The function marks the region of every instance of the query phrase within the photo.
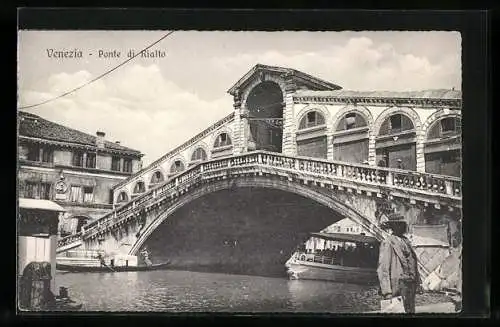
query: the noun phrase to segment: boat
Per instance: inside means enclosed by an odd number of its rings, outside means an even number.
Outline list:
[[[138,264],[138,257],[136,256],[117,254],[107,254],[103,251],[99,250],[71,250],[60,254],[56,259],[56,270],[63,272],[117,272],[140,271],[158,270],[166,268],[170,262],[166,262],[153,264],[150,259],[150,254],[146,251],[141,251],[141,253],[143,264]]]
[[[107,265],[99,266],[85,266],[81,265],[61,264],[56,264],[56,269],[62,271],[77,273],[78,272],[118,272],[141,271],[160,270],[165,268],[169,265],[169,261],[164,263],[161,263],[148,265],[136,266],[111,266]]]
[[[296,279],[319,280],[348,283],[367,284],[372,284],[377,283],[377,268],[379,241],[373,237],[361,234],[333,233],[311,233],[311,238],[309,243],[318,244],[322,244],[320,251],[314,247],[307,249],[304,245],[294,253],[286,263],[287,272],[290,279]]]

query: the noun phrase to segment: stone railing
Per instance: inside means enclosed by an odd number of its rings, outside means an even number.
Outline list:
[[[80,232],[73,234],[69,235],[58,240],[58,248],[65,246],[78,241],[81,241],[82,236],[82,232],[80,230]]]
[[[70,243],[72,239],[80,237],[89,237],[100,231],[107,229],[122,223],[124,219],[129,219],[136,216],[150,204],[166,198],[174,198],[183,193],[193,184],[219,178],[226,178],[231,175],[250,173],[262,173],[273,174],[291,178],[298,178],[323,184],[337,185],[348,182],[379,189],[383,187],[400,190],[404,194],[411,192],[416,193],[421,196],[435,197],[436,195],[457,201],[461,201],[461,182],[459,178],[455,177],[388,168],[377,167],[366,165],[332,161],[310,158],[286,156],[281,154],[262,151],[255,151],[235,156],[225,157],[199,163],[190,167],[185,171],[175,176],[156,187],[151,189],[126,203],[112,212],[84,226],[80,234],[71,235],[60,240],[58,246]]]

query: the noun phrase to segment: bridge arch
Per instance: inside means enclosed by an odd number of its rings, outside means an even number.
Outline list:
[[[137,255],[141,247],[155,230],[167,219],[182,207],[201,197],[218,191],[239,188],[251,187],[254,188],[265,188],[279,190],[303,196],[335,211],[341,215],[349,218],[364,228],[372,232],[380,241],[384,236],[384,232],[371,220],[363,214],[349,205],[336,198],[329,192],[322,192],[303,184],[299,182],[291,182],[281,179],[270,179],[269,176],[253,176],[248,178],[243,177],[233,180],[217,180],[193,190],[187,194],[183,196],[176,202],[158,215],[142,232],[128,253],[131,255]]]
[[[189,153],[189,164],[193,163],[197,163],[200,161],[210,160],[209,151],[207,145],[203,142],[201,142],[194,145]]]
[[[373,117],[369,110],[363,106],[347,105],[338,111],[334,116],[331,122],[332,128],[331,136],[332,140],[329,144],[331,144],[332,158],[334,160],[351,162],[364,164],[369,163],[370,157],[374,157],[370,150],[375,148],[375,139],[372,137],[373,133]]]

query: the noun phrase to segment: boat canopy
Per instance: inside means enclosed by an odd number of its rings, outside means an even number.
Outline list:
[[[350,242],[365,243],[375,244],[380,242],[375,238],[370,236],[357,234],[335,233],[311,233],[311,236],[317,237],[329,240],[344,241]]]
[[[62,212],[66,211],[66,210],[56,203],[52,201],[48,200],[36,199],[23,198],[19,198],[19,208],[26,209],[33,209],[51,211]]]

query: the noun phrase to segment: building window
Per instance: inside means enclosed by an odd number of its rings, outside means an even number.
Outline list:
[[[130,159],[124,159],[123,166],[123,171],[126,172],[132,172],[132,160]]]
[[[193,161],[199,161],[197,160],[205,161],[207,157],[207,155],[204,149],[200,147],[193,152],[191,159]]]
[[[456,132],[456,119],[452,117],[450,118],[445,118],[441,120],[441,126],[443,135],[444,134],[448,133],[452,133]]]
[[[176,160],[172,165],[170,169],[170,173],[173,174],[179,173],[183,171],[184,169],[184,165],[181,160]]]
[[[140,181],[138,182],[137,182],[134,188],[133,193],[136,194],[145,192],[145,186],[144,182]]]
[[[84,187],[83,190],[83,200],[85,203],[89,203],[93,202],[93,187]]]
[[[48,148],[44,148],[42,151],[42,162],[48,163],[52,163],[53,161],[53,150]]]
[[[49,183],[27,182],[25,184],[25,189],[24,196],[27,198],[40,199],[44,199],[49,200],[50,198],[50,188],[51,184]]]
[[[73,202],[82,202],[82,187],[80,186],[71,186],[71,190],[70,201]]]
[[[402,116],[399,114],[398,114],[390,117],[390,123],[391,129],[392,131],[397,130],[401,130],[402,124]]]
[[[116,156],[112,157],[111,168],[111,170],[116,171],[120,171],[120,157],[114,157]]]
[[[325,120],[323,115],[316,111],[312,111],[307,113],[305,117],[302,118],[299,125],[299,129],[303,129],[312,127],[317,126],[323,125],[325,124]]]
[[[38,145],[30,145],[28,148],[28,152],[27,159],[30,161],[39,161],[40,149]]]
[[[410,118],[405,115],[401,114],[394,114],[385,120],[382,124],[380,128],[379,135],[388,135],[396,133],[400,133],[406,131],[414,129],[414,125]]]
[[[91,168],[96,168],[96,154],[94,153],[87,153],[86,162],[86,167]]]
[[[128,194],[127,196],[126,192],[120,192],[118,196],[117,201],[119,203],[127,202],[128,200]]]
[[[74,152],[73,155],[73,166],[83,167],[83,152]]]
[[[157,171],[152,175],[151,180],[151,184],[154,184],[159,183],[164,181],[164,179],[163,174],[159,171]]]
[[[214,147],[221,147],[231,145],[231,140],[228,134],[226,133],[222,133],[217,136],[217,137],[214,144]]]
[[[345,126],[346,130],[355,128],[356,126],[356,114],[354,113],[350,113],[346,115],[345,120]]]

